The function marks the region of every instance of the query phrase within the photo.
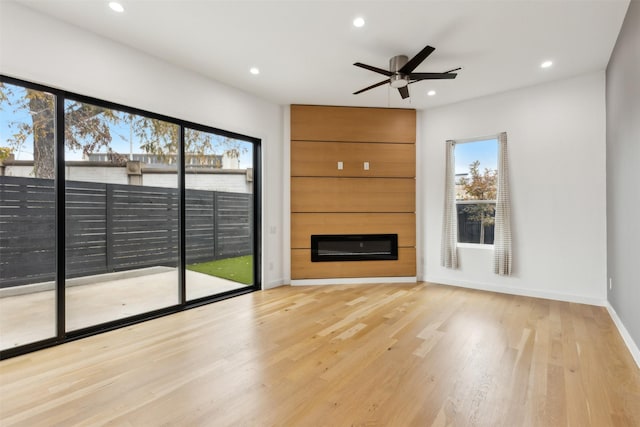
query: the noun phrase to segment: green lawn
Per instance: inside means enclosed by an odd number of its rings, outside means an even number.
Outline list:
[[[194,271],[222,278],[249,285],[253,284],[253,255],[248,255],[234,258],[230,258],[202,263],[192,264],[187,266],[188,270]]]

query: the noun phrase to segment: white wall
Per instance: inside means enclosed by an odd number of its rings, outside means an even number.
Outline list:
[[[608,275],[612,281],[612,287],[608,292],[608,299],[623,325],[621,331],[640,367],[640,279],[638,275],[640,232],[640,131],[640,2],[631,1],[625,20],[607,69],[607,167]]]
[[[263,154],[263,230],[275,230],[274,234],[263,232],[263,247],[264,265],[263,285],[269,287],[281,284],[283,276],[282,261],[282,188],[283,112],[280,106],[265,101],[243,92],[208,79],[198,74],[164,62],[146,54],[45,16],[14,3],[0,2],[0,73],[145,110],[215,127],[261,139]]]
[[[417,204],[425,209],[420,218],[424,223],[419,241],[424,242],[425,277],[427,281],[603,305],[606,299],[606,187],[605,164],[605,86],[604,71],[552,83],[508,92],[422,112],[419,119],[424,137],[418,148],[418,165],[424,180]],[[492,250],[459,248],[460,269],[450,270],[440,266],[441,226],[443,203],[445,140],[491,135],[502,131],[508,132],[514,244],[514,274],[510,277],[501,277],[492,273]]]

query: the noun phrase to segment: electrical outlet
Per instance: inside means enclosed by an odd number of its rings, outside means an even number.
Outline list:
[[[612,290],[612,279],[613,278],[609,277],[609,290]]]
[[[369,162],[364,162],[364,166],[363,164],[364,170],[369,170],[370,168]]]
[[[342,161],[338,161],[337,164],[337,169],[339,170],[343,170],[344,166]]]

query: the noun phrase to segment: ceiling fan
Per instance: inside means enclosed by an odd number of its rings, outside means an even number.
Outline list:
[[[433,79],[454,79],[458,75],[454,72],[461,70],[461,67],[450,70],[443,73],[413,73],[413,70],[425,60],[436,48],[427,46],[409,60],[406,55],[398,55],[391,58],[389,62],[389,70],[383,69],[357,62],[353,65],[390,77],[385,80],[355,92],[354,95],[361,93],[385,84],[389,83],[391,87],[397,88],[402,98],[405,99],[409,97],[408,85],[422,80]]]

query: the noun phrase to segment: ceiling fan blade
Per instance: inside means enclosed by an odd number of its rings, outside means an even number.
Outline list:
[[[382,81],[370,86],[353,93],[354,95],[359,94],[361,93],[377,87],[388,83],[390,82],[390,78],[386,80]]]
[[[432,53],[436,49],[430,46],[426,46],[426,47],[407,62],[399,71],[400,73],[405,74],[409,74]]]
[[[456,78],[457,74],[453,73],[409,73],[409,79],[414,80],[437,79],[452,79]]]
[[[451,73],[457,71],[462,70],[462,67],[457,67],[459,68],[452,69],[444,72],[444,74]]]
[[[409,97],[409,91],[407,86],[402,87],[398,88],[398,90],[403,100]]]
[[[388,76],[392,76],[393,74],[392,72],[365,64],[357,62],[357,63],[352,64],[354,65],[374,72]]]

